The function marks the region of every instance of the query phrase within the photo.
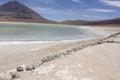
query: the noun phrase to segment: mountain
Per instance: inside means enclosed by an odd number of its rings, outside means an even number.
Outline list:
[[[103,25],[101,26],[106,25],[120,25],[120,18],[113,19],[109,20],[105,20],[93,21],[77,20],[68,20],[61,22],[57,22],[50,20],[47,19],[43,17],[39,14],[33,10],[29,8],[29,7],[18,1],[17,1],[13,0],[15,1],[10,1],[2,5],[0,5],[0,21],[4,21],[17,22],[28,22],[43,23],[51,23],[62,24],[77,25],[90,25],[94,26],[94,25],[96,26],[101,25],[99,26]]]
[[[26,22],[35,22],[48,23],[55,22],[47,19],[46,19],[40,15],[36,12],[31,9],[22,3],[17,1],[10,1],[0,6],[0,21],[11,21]]]
[[[103,25],[120,25],[120,18],[115,18],[117,19],[105,20],[101,20],[95,21],[91,21],[77,20],[68,20],[61,22],[61,24],[65,24],[74,25],[90,25],[94,26]]]

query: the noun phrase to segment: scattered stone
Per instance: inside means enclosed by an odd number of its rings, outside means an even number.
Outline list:
[[[72,50],[68,50],[65,52],[72,52]]]
[[[64,56],[66,56],[68,55],[64,52],[62,52],[63,57]]]
[[[26,70],[29,71],[37,68],[41,65],[38,63],[34,63],[30,64],[26,66]]]
[[[97,44],[101,44],[101,42],[97,42]]]
[[[12,77],[12,79],[16,78],[20,78],[20,74],[19,73],[15,71],[16,72],[12,72],[10,73]]]
[[[60,58],[61,56],[65,56],[67,54],[63,53],[57,53],[57,54],[45,57],[42,59],[41,60],[42,64],[43,63],[53,60]]]
[[[70,52],[66,52],[68,56],[70,54],[72,54]]]
[[[41,62],[44,63],[48,61],[47,58],[48,57],[45,57],[41,59]]]
[[[50,61],[54,59],[54,56],[47,56],[47,61]]]
[[[54,55],[54,59],[60,58],[60,55],[58,54],[56,55]]]
[[[20,66],[15,69],[19,72],[24,71],[24,67]]]

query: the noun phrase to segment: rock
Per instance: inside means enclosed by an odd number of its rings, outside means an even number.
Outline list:
[[[45,57],[41,59],[41,62],[44,63],[48,61],[47,57]]]
[[[61,52],[57,54],[58,58],[62,57],[63,54]]]
[[[54,59],[54,56],[47,56],[47,61],[50,61]]]
[[[63,57],[68,55],[66,54],[68,53],[62,52],[62,53]]]
[[[78,48],[73,48],[73,50],[72,48],[73,52],[79,51],[79,46]]]
[[[68,56],[70,54],[72,54],[70,52],[66,52]]]
[[[58,55],[54,55],[54,59],[56,59],[60,58],[59,53]]]
[[[26,70],[29,71],[35,69],[41,65],[38,63],[33,63],[31,64],[30,64],[26,66]]]
[[[17,78],[21,77],[19,76],[21,75],[17,72],[15,71],[10,73],[12,77],[12,79]]]
[[[97,42],[97,44],[102,44],[102,42]]]
[[[20,66],[15,69],[19,72],[24,71],[24,67]]]
[[[11,80],[12,78],[11,74],[7,73],[4,73],[0,75],[0,80]]]
[[[60,53],[60,54],[53,55],[45,57],[42,59],[41,60],[42,63],[48,62],[49,61],[54,60],[60,57],[62,56],[60,55],[64,55]]]
[[[65,52],[74,52],[72,50],[68,50]]]

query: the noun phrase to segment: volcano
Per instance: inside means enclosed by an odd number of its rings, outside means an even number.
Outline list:
[[[0,6],[0,21],[4,21],[17,22],[35,22],[44,23],[48,23],[55,22],[50,20],[49,20],[43,17],[39,14],[27,6],[22,3],[18,1],[10,1]]]

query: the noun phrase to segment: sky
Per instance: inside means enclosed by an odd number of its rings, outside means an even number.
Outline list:
[[[42,16],[48,19],[54,20],[56,21],[73,20],[103,20],[116,18],[120,18],[120,0],[16,0],[23,3],[31,8],[35,11],[39,13]],[[13,1],[11,0],[0,0],[0,5],[9,1]]]

